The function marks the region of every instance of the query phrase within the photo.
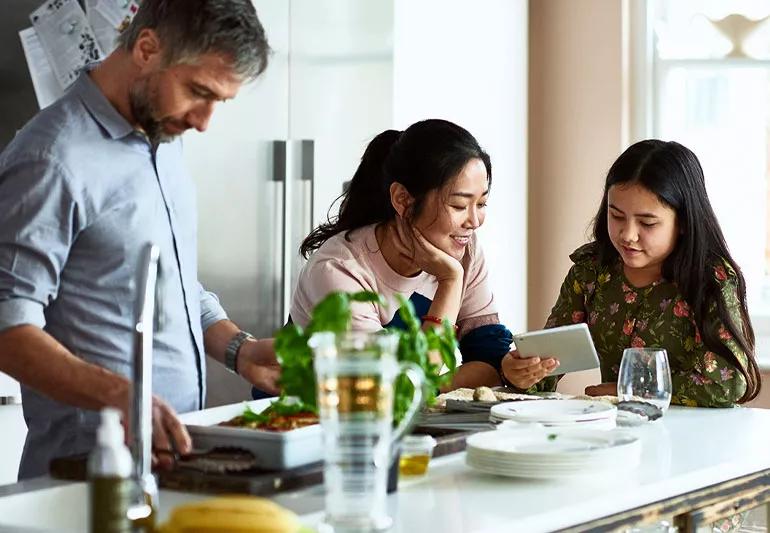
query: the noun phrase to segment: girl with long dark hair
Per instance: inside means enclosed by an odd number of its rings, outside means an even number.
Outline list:
[[[434,119],[416,123],[403,131],[389,130],[377,135],[369,144],[342,200],[339,215],[314,230],[301,245],[301,252],[309,259],[300,276],[290,311],[291,319],[302,326],[306,325],[315,304],[330,292],[370,290],[382,294],[388,305],[353,304],[353,330],[373,331],[389,326],[403,327],[398,314],[397,293],[411,300],[425,327],[435,327],[445,318],[456,325],[463,361],[453,382],[454,387],[500,384],[500,361],[509,349],[512,334],[499,322],[488,280],[483,255],[474,233],[485,220],[485,208],[491,183],[491,160],[468,131],[448,121]]]
[[[673,403],[694,406],[728,406],[756,398],[761,384],[754,353],[754,335],[747,308],[744,276],[731,256],[706,192],[703,170],[695,154],[676,142],[645,140],[630,146],[608,170],[602,201],[594,221],[594,240],[569,255],[573,262],[545,327],[587,322],[601,362],[602,385],[586,388],[588,395],[615,394],[620,361],[624,348],[653,346],[667,349],[673,380]],[[520,389],[553,390],[557,378],[543,378],[545,361],[530,366],[513,351],[503,362],[504,377]]]

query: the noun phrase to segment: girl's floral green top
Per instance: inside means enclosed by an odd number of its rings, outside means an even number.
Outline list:
[[[672,403],[691,406],[725,407],[734,405],[744,393],[747,385],[744,375],[734,363],[705,347],[687,302],[683,298],[675,283],[664,280],[639,288],[632,286],[624,276],[621,259],[611,266],[600,265],[595,243],[588,243],[569,256],[574,263],[561,287],[559,296],[546,324],[546,328],[583,322],[588,324],[600,361],[603,382],[616,382],[623,350],[629,347],[660,347],[667,350],[672,376],[673,390]],[[741,323],[735,273],[727,264],[714,266],[714,275],[722,289],[721,294],[736,325]],[[715,301],[710,307],[708,322],[728,349],[734,354],[744,370],[748,368],[747,356],[718,318]],[[558,379],[549,376],[536,385],[537,390],[554,390]]]

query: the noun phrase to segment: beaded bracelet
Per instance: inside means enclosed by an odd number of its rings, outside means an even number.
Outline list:
[[[431,315],[425,315],[421,317],[421,318],[423,322],[427,322],[435,324],[441,326],[443,326],[443,320],[435,316]],[[457,325],[451,324],[454,329],[455,333],[457,333],[458,329]]]

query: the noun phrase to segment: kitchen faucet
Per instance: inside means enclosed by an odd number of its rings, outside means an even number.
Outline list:
[[[158,246],[147,242],[142,252],[137,283],[138,296],[136,306],[136,321],[134,333],[133,381],[131,411],[132,452],[134,465],[134,476],[143,500],[129,510],[129,518],[136,520],[153,519],[158,505],[158,488],[156,480],[151,471],[152,443],[152,363],[153,336],[158,266],[160,252]]]

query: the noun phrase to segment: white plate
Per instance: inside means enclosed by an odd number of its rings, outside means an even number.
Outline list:
[[[465,464],[483,473],[499,476],[533,479],[554,480],[560,479],[581,478],[605,475],[612,475],[621,470],[629,470],[638,466],[638,459],[634,462],[625,462],[616,464],[606,468],[599,468],[588,466],[570,471],[551,469],[542,469],[528,470],[521,468],[506,468],[495,465],[491,466],[475,462],[468,457]]]
[[[187,428],[193,440],[193,445],[196,450],[206,450],[217,447],[234,447],[250,451],[255,455],[258,467],[278,470],[296,467],[322,460],[322,431],[319,423],[293,430],[281,432],[242,428],[218,426],[219,423],[230,419],[243,413],[247,404],[254,412],[261,412],[275,399],[265,399],[238,403],[181,414],[180,418]]]
[[[614,419],[617,415],[616,407],[605,402],[588,400],[570,400],[547,400],[507,402],[493,406],[490,411],[490,416],[500,419],[507,419],[519,421],[550,423],[566,423],[590,421],[610,418]]]
[[[601,466],[605,464],[612,463],[626,458],[628,452],[624,450],[622,453],[611,454],[588,457],[578,457],[562,460],[538,461],[513,457],[509,456],[505,457],[496,456],[488,452],[483,452],[470,450],[467,455],[481,462],[489,464],[494,464],[505,467],[514,466],[517,468],[531,468],[535,469],[544,468],[566,469],[579,468],[589,465]]]
[[[584,421],[565,423],[536,423],[539,425],[550,428],[563,430],[570,429],[586,429],[609,430],[615,429],[617,426],[615,418],[610,417],[596,420]],[[490,422],[499,424],[507,422],[511,423],[512,421],[504,419],[499,419],[490,415]],[[524,424],[535,424],[531,422],[518,422]]]
[[[577,430],[557,430],[539,427],[529,428],[524,427],[516,430],[499,430],[472,435],[467,441],[466,464],[485,473],[509,476],[548,479],[578,476],[630,468],[638,466],[641,454],[641,443],[637,437],[621,431]]]
[[[586,469],[605,469],[609,468],[614,469],[619,465],[628,463],[625,461],[621,461],[620,458],[610,461],[602,461],[577,463],[567,465],[541,464],[503,463],[505,462],[487,460],[486,458],[468,454],[467,460],[478,464],[485,465],[491,468],[495,468],[535,473],[539,471],[558,472],[568,473],[580,471]]]
[[[638,442],[638,438],[632,434],[620,431],[571,430],[563,431],[552,429],[534,428],[530,430],[524,428],[520,430],[491,431],[475,434],[467,439],[467,446],[487,451],[510,453],[518,455],[541,455],[545,454],[549,456],[566,454],[589,453],[626,446]]]

